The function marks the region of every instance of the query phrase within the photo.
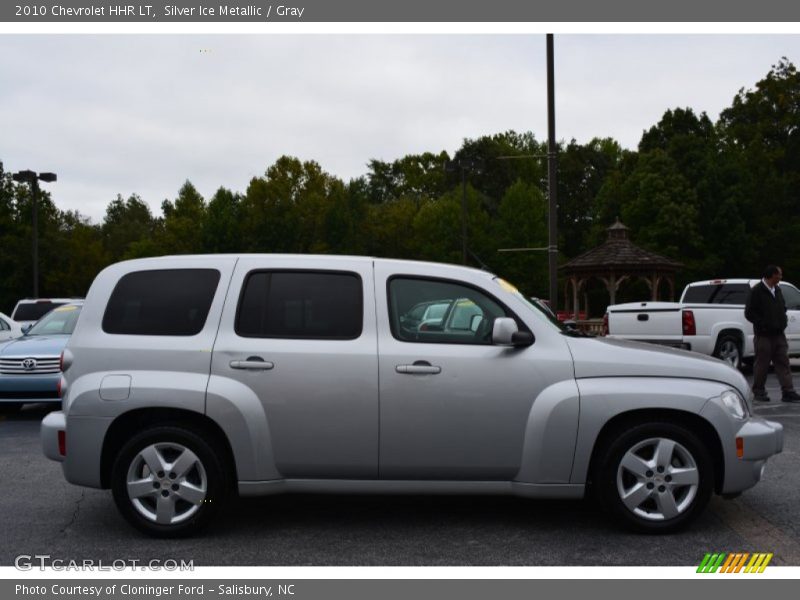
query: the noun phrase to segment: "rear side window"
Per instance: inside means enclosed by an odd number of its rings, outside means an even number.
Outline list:
[[[693,286],[688,288],[682,302],[687,303],[721,304],[728,305],[745,305],[747,294],[749,290],[749,284],[745,283],[738,283],[736,284],[723,284],[703,285]]]
[[[212,269],[171,269],[133,272],[122,277],[113,291],[104,315],[102,326],[105,333],[114,334],[169,336],[190,336],[198,334],[204,327],[220,278],[219,271]]]
[[[724,284],[714,299],[714,303],[720,304],[737,305],[744,305],[746,302],[747,295],[750,288],[749,284]]]
[[[49,301],[37,301],[35,302],[28,302],[19,304],[11,318],[16,321],[36,321],[56,307],[62,306],[65,303],[56,303]]]
[[[722,285],[699,285],[690,287],[686,291],[683,300],[684,303],[705,303],[703,304],[713,303],[712,298],[714,294]]]
[[[354,273],[328,271],[258,271],[249,274],[246,279],[239,306],[236,322],[236,334],[245,337],[283,338],[298,339],[356,339],[361,335],[363,324],[363,295],[361,278]]]

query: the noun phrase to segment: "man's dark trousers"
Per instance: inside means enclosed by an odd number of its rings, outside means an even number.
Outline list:
[[[765,394],[765,384],[769,368],[770,362],[774,365],[774,369],[784,394],[793,391],[793,384],[790,365],[788,357],[788,344],[784,333],[772,335],[756,335],[754,339],[754,347],[755,353],[753,391],[757,394]]]

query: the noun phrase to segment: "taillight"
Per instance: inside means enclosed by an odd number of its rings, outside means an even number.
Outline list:
[[[696,325],[694,316],[693,311],[689,310],[684,310],[682,313],[682,327],[684,336],[692,336],[696,335]]]
[[[62,430],[58,430],[58,448],[60,456],[66,456],[66,432]]]
[[[73,354],[66,347],[62,352],[60,358],[59,366],[61,371],[66,372],[71,366],[73,362]]]
[[[62,384],[63,378],[59,377],[57,384],[56,394],[60,399],[61,395],[62,389]]]
[[[610,331],[609,330],[609,314],[605,312],[603,319],[603,335],[605,336],[609,335]]]

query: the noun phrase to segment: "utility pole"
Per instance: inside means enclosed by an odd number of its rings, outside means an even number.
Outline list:
[[[467,239],[467,201],[466,178],[466,169],[462,167],[461,171],[462,177],[462,264],[467,265],[468,253],[467,246],[468,248]]]
[[[551,308],[555,313],[558,309],[558,294],[557,271],[558,248],[557,215],[557,148],[555,134],[554,66],[554,45],[553,34],[546,34],[547,58],[547,87],[548,109],[548,247],[549,289],[549,300]]]
[[[33,298],[39,298],[38,249],[38,202],[39,188],[38,181],[53,182],[58,179],[55,173],[46,172],[37,174],[36,172],[29,170],[25,170],[12,174],[13,180],[19,183],[27,183],[31,186],[32,202],[32,260],[33,264],[32,268],[33,278]]]

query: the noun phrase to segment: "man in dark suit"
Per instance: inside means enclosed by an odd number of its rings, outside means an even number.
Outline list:
[[[782,270],[778,266],[770,265],[765,270],[762,280],[750,289],[745,305],[745,318],[753,324],[755,357],[753,387],[755,400],[765,402],[771,400],[764,389],[770,363],[772,363],[782,389],[782,402],[800,402],[800,396],[794,390],[788,354],[788,343],[784,332],[787,326],[786,306],[779,284],[782,278]]]

